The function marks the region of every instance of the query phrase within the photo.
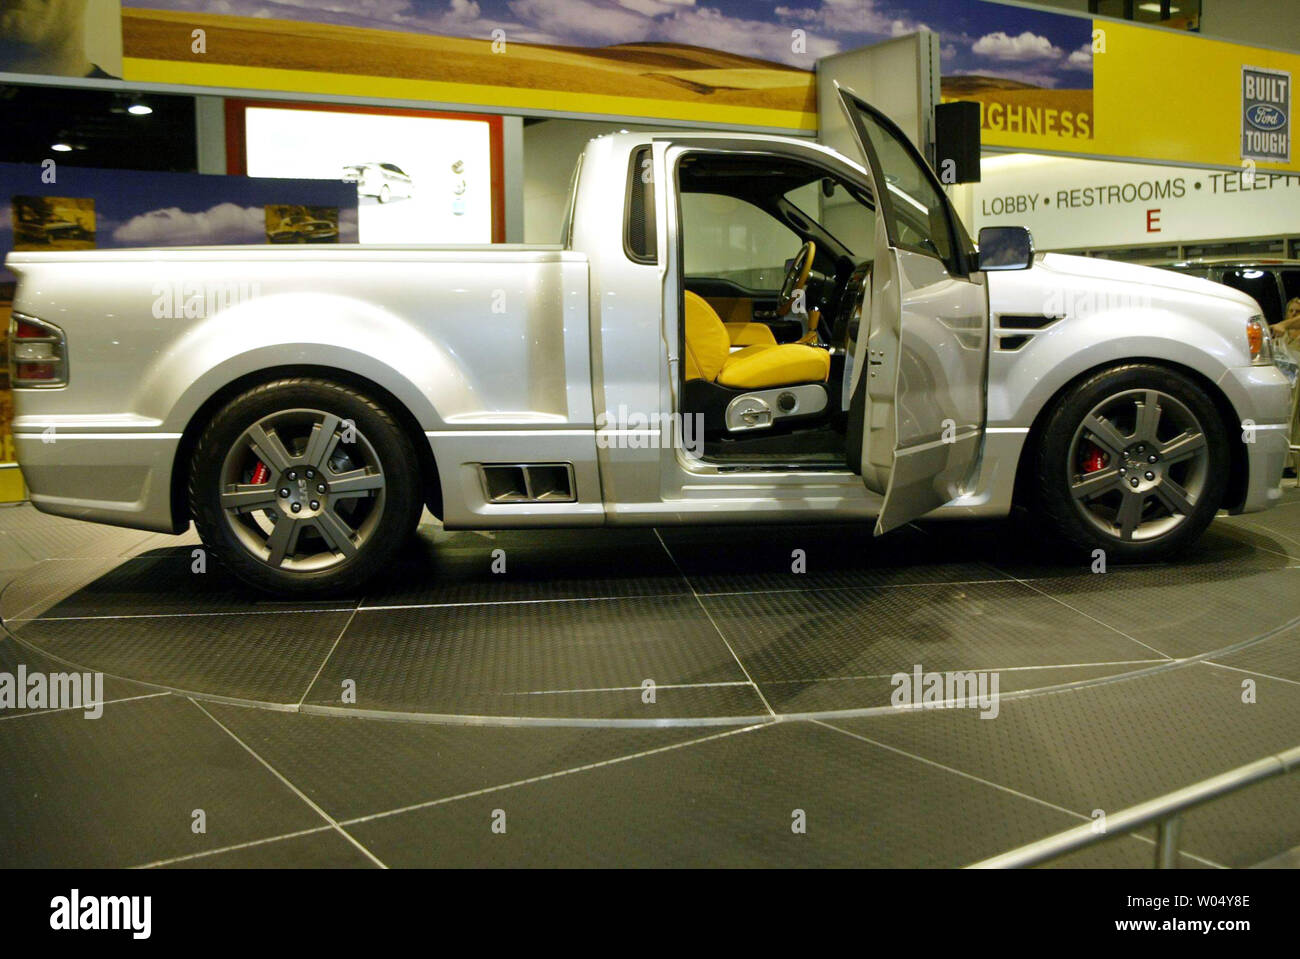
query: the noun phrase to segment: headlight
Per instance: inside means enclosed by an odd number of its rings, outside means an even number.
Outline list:
[[[1270,328],[1262,316],[1257,315],[1247,320],[1247,340],[1253,365],[1268,365],[1273,363],[1274,358],[1271,334]]]

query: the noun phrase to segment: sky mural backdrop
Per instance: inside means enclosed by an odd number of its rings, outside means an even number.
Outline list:
[[[784,4],[777,0],[378,0],[308,4],[299,0],[125,0],[131,8],[280,19],[481,40],[500,28],[508,40],[531,44],[597,47],[634,43],[657,43],[707,47],[808,69],[817,58],[927,27],[942,34],[944,74],[992,73],[1046,88],[1091,86],[1091,21],[999,5],[992,10],[981,0],[793,0]],[[802,51],[792,44],[792,30],[805,30],[807,43]]]

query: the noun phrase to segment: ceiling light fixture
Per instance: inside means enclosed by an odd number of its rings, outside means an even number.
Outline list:
[[[130,104],[127,109],[128,113],[135,116],[146,116],[154,113],[153,108],[142,102],[137,101]]]
[[[51,149],[56,152],[70,152],[74,149],[71,145],[65,142],[58,142],[51,145]]]

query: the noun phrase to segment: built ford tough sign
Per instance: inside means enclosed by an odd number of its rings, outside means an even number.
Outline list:
[[[846,90],[840,93],[863,154],[855,162],[807,140],[722,133],[617,134],[590,142],[581,158],[559,246],[396,247],[338,246],[17,253],[6,262],[19,276],[10,335],[17,449],[35,506],[49,513],[151,530],[181,532],[194,520],[205,544],[247,583],[282,594],[349,589],[382,572],[427,507],[450,529],[874,519],[880,533],[921,516],[998,517],[1019,503],[1040,512],[1044,531],[1117,560],[1153,560],[1193,541],[1219,509],[1257,511],[1275,502],[1288,445],[1289,381],[1273,364],[1270,336],[1254,300],[1224,286],[1166,271],[1035,252],[1024,229],[991,228],[973,245],[933,173],[894,124]],[[153,311],[159,290],[181,290],[184,309]]]

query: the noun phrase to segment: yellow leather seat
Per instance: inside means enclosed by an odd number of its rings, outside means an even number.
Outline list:
[[[729,332],[714,310],[702,297],[687,290],[685,294],[685,324],[686,380],[703,379],[733,389],[752,390],[826,381],[829,374],[830,356],[826,350],[799,344],[751,345],[732,353]]]
[[[765,324],[756,322],[732,322],[724,324],[729,336],[732,347],[763,346],[776,346],[777,342],[771,328]]]
[[[737,389],[751,390],[826,381],[829,373],[830,357],[826,350],[799,344],[781,344],[774,346],[752,346],[730,353],[715,380],[719,385]]]

